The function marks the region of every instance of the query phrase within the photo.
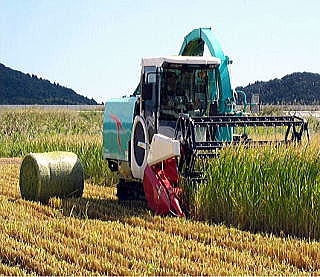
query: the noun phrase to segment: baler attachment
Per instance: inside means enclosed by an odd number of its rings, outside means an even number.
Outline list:
[[[191,117],[184,115],[180,115],[176,125],[175,135],[175,139],[179,140],[181,144],[181,156],[178,165],[178,169],[182,176],[197,181],[202,181],[202,172],[194,171],[196,160],[203,161],[204,159],[217,157],[219,154],[219,150],[226,146],[231,145],[258,146],[270,144],[278,145],[293,142],[301,142],[303,135],[305,132],[309,141],[308,127],[307,122],[302,118],[294,116],[237,116],[233,115],[223,116],[195,117]],[[234,128],[244,128],[267,127],[279,127],[286,128],[284,138],[271,140],[257,140],[248,137],[246,133],[239,135],[233,135]]]

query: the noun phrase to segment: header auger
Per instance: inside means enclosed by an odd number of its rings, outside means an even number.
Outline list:
[[[235,145],[240,143],[246,146],[257,146],[267,144],[276,144],[287,143],[291,141],[300,142],[304,133],[308,134],[307,123],[301,118],[293,116],[249,116],[240,111],[236,111],[236,93],[231,88],[228,66],[230,62],[229,58],[225,56],[210,27],[192,30],[185,38],[178,56],[143,58],[142,63],[140,83],[134,93],[129,97],[125,97],[108,101],[105,106],[103,129],[103,154],[108,163],[111,170],[119,173],[120,181],[117,187],[119,199],[132,199],[145,196],[149,207],[157,213],[162,215],[171,213],[180,216],[184,214],[179,202],[180,193],[179,182],[180,177],[186,178],[192,182],[204,181],[202,172],[195,169],[196,160],[218,157],[220,149],[227,145]],[[249,137],[247,132],[250,128],[254,130],[259,127],[279,128],[284,131],[282,139],[277,132],[274,140],[267,140],[258,136]],[[245,131],[241,134],[235,134],[241,129]],[[205,50],[210,53],[204,57]]]

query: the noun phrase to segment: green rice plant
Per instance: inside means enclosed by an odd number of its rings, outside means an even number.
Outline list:
[[[65,151],[72,152],[78,155],[79,158],[84,169],[85,177],[98,184],[110,185],[115,183],[117,179],[116,175],[111,172],[107,164],[102,157],[102,142],[100,136],[74,135],[57,135],[49,137],[41,137],[37,139],[24,140],[24,139],[14,142],[7,140],[0,149],[0,155],[3,157],[23,157],[30,153],[37,153],[59,151]]]
[[[265,105],[263,105],[261,110],[259,114],[259,115],[264,116],[280,116],[284,114],[284,107],[279,106]]]
[[[101,133],[102,123],[102,112],[92,111],[81,112],[64,110],[51,110],[47,111],[42,109],[25,109],[23,110],[7,110],[0,113],[0,131],[1,137],[10,137],[13,139],[21,137],[28,138],[35,138],[41,135],[66,134],[86,134],[88,135]]]
[[[309,128],[310,128],[312,132],[317,133],[319,133],[320,131],[320,119],[313,116],[310,116],[308,119]]]
[[[106,163],[102,157],[102,112],[98,111],[85,111],[81,112],[62,110],[53,110],[47,111],[39,109],[27,109],[25,110],[11,110],[0,113],[0,157],[23,157],[30,153],[48,152],[57,151],[67,151],[76,153],[79,157],[84,168],[85,178],[99,184],[105,184],[109,185],[117,182],[117,177],[111,173]]]
[[[269,146],[257,148],[246,148],[242,146],[233,148],[229,147],[221,151],[219,158],[208,161],[205,170],[206,182],[202,184],[193,192],[192,205],[193,216],[197,218],[217,222],[221,222],[244,229],[256,231],[263,231],[277,233],[283,232],[292,235],[316,238],[320,238],[320,148],[316,142],[308,146],[297,145],[273,147]]]

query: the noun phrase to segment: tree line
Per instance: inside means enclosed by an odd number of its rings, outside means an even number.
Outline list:
[[[90,99],[84,96],[78,94],[73,90],[60,85],[59,83],[52,83],[48,80],[40,78],[35,75],[26,74],[22,72],[12,69],[0,63],[0,104],[5,105],[11,104],[16,105],[34,104],[45,105],[97,105],[97,103],[94,99]]]
[[[274,79],[266,82],[262,81],[257,81],[244,87],[237,87],[236,90],[243,90],[247,95],[250,100],[252,95],[253,94],[259,94],[260,98],[260,102],[264,104],[273,104],[277,105],[286,104],[291,104],[320,105],[320,74],[315,73],[303,72],[298,72],[287,75],[280,79]]]

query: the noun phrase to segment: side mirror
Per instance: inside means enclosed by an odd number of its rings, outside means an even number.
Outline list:
[[[142,100],[151,100],[152,98],[152,84],[143,84],[142,88],[142,92],[141,94]]]

